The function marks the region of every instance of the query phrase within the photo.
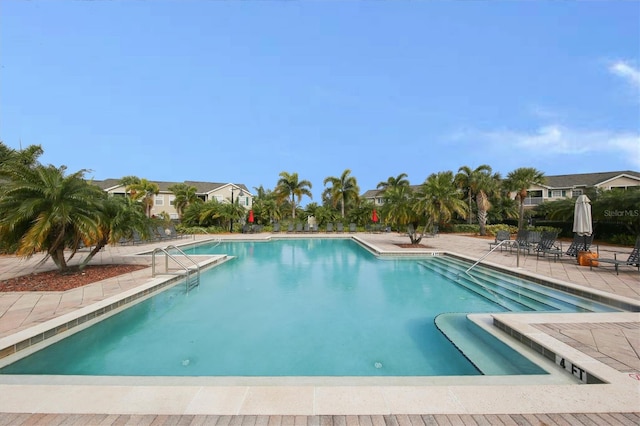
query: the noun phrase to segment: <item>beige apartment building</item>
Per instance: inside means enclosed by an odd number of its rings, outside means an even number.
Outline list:
[[[640,186],[640,172],[632,171],[614,171],[612,172],[606,172],[575,174],[545,176],[545,183],[542,185],[534,185],[529,188],[527,197],[524,203],[526,207],[533,207],[547,201],[553,201],[567,197],[577,197],[583,194],[586,188],[593,187],[608,190],[615,188],[627,188]],[[382,196],[383,191],[375,189],[366,191],[362,196],[371,201],[376,206],[380,206],[385,203]],[[412,188],[418,187],[412,184]]]
[[[162,212],[168,214],[171,219],[178,219],[178,214],[174,205],[175,196],[169,189],[170,186],[180,183],[195,187],[197,196],[204,201],[216,200],[223,203],[232,201],[237,202],[248,210],[252,209],[253,199],[253,195],[244,184],[201,182],[192,181],[176,182],[149,181],[158,185],[160,190],[154,199],[154,203],[151,211],[151,215],[160,215]],[[126,196],[126,190],[125,186],[121,184],[119,179],[93,180],[93,182],[109,194],[116,196]]]

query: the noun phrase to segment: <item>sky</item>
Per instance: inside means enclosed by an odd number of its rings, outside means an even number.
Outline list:
[[[504,176],[518,167],[533,167],[549,175],[640,169],[640,1],[346,1],[317,1],[114,0],[110,1],[4,0],[0,3],[0,139],[11,148],[42,145],[41,163],[67,166],[69,173],[88,168],[87,177],[101,180],[133,175],[155,181],[200,181],[245,184],[253,193],[258,186],[273,190],[281,172],[295,173],[312,183],[313,201],[320,203],[325,177],[339,176],[348,168],[363,192],[404,172],[412,184],[421,184],[431,173],[487,164]]]

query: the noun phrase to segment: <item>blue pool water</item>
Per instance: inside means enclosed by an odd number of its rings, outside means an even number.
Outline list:
[[[118,375],[156,376],[417,376],[481,374],[434,325],[435,318],[442,312],[492,312],[533,309],[496,303],[460,284],[458,275],[448,276],[455,262],[442,258],[415,260],[400,259],[380,260],[352,240],[314,239],[286,239],[267,242],[224,243],[213,248],[204,246],[192,249],[186,253],[225,253],[238,257],[202,273],[200,286],[187,293],[184,285],[178,285],[93,326],[0,370],[2,374]],[[540,310],[558,309],[570,311],[574,309],[540,304]],[[488,293],[504,298],[495,288]]]

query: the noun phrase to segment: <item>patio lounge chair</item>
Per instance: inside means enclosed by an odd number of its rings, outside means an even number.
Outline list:
[[[273,224],[273,228],[272,232],[275,233],[279,233],[281,229],[280,224],[281,223],[277,222]]]
[[[504,241],[509,241],[511,240],[511,236],[509,231],[507,230],[501,230],[496,233],[496,234],[494,242],[489,243],[490,249],[491,250],[496,246]],[[501,251],[502,251],[507,248],[509,243],[505,243],[500,246]]]
[[[297,223],[295,226],[295,232],[297,233],[301,233],[303,230],[302,223]]]
[[[640,235],[636,239],[635,245],[627,260],[618,260],[616,252],[614,254],[614,258],[589,258],[590,269],[592,270],[594,262],[601,263],[606,263],[613,264],[617,275],[619,274],[619,265],[636,267],[640,273]]]
[[[181,233],[178,233],[173,223],[167,228],[169,231],[169,235],[170,239],[180,239],[184,237],[185,236]]]
[[[355,233],[356,231],[356,224],[354,223],[350,223],[349,226],[349,232],[351,233]]]
[[[537,244],[534,249],[536,253],[536,257],[540,256],[540,255],[544,256],[548,254],[553,255],[555,260],[562,255],[562,248],[556,245],[557,236],[557,232],[546,231],[541,233],[540,241]]]
[[[531,249],[537,247],[538,243],[540,242],[542,237],[542,233],[537,231],[529,231],[527,235],[527,240],[526,240],[528,248]]]
[[[530,245],[528,239],[529,231],[525,230],[519,230],[514,241],[514,242],[510,244],[510,253],[513,249],[525,251],[528,253],[530,252]]]
[[[336,226],[336,230],[339,234],[340,233],[344,232],[344,226],[342,222],[338,222]]]
[[[294,229],[294,227],[293,223],[289,223],[287,226],[287,231],[285,232],[289,233],[293,233]]]
[[[327,223],[325,231],[326,233],[330,233],[334,232],[334,224],[332,222],[328,222],[330,223]]]
[[[573,241],[567,250],[565,254],[572,257],[577,257],[579,251],[588,251],[593,243],[593,235],[589,236],[580,236],[574,233],[574,237]]]

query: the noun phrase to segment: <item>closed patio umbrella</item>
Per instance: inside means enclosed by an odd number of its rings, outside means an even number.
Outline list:
[[[576,201],[574,213],[573,232],[580,236],[584,236],[584,250],[587,251],[587,237],[592,235],[593,230],[592,223],[592,217],[590,199],[585,195],[580,195]]]
[[[254,221],[254,215],[253,210],[250,210],[249,213],[248,221],[249,223],[253,223]]]
[[[377,211],[374,209],[372,213],[372,221],[375,223],[379,222],[378,221]]]

